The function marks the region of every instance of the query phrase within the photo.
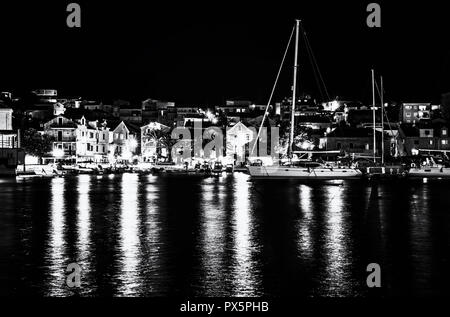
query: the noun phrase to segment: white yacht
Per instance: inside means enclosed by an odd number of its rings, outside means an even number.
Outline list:
[[[411,178],[450,178],[450,167],[446,167],[444,163],[439,162],[438,164],[433,157],[426,157],[420,164],[412,163],[407,175]]]
[[[441,166],[426,166],[418,168],[416,167],[410,169],[407,175],[411,178],[450,178],[450,168]]]
[[[334,180],[358,178],[362,177],[362,172],[356,168],[346,167],[335,167],[327,166],[323,164],[314,162],[303,162],[303,164],[295,164],[293,161],[287,164],[266,166],[261,162],[257,164],[251,164],[248,168],[248,172],[252,178],[282,179],[302,179],[307,180],[311,179],[324,180]],[[290,154],[292,160],[293,153],[292,148],[294,137],[294,128],[295,108],[297,84],[298,52],[298,45],[300,24],[300,20],[296,20],[295,56],[294,65],[293,90],[291,112],[290,147]],[[258,134],[257,138],[258,140],[266,117],[268,113],[268,107],[269,107],[275,86],[273,89]],[[284,57],[275,84],[276,85],[284,60]],[[252,154],[254,150],[255,145],[253,145]],[[287,48],[289,49],[290,40]]]
[[[296,166],[289,165],[283,166],[284,165],[275,166],[253,165],[247,167],[252,178],[258,178],[263,179],[267,178],[282,179],[305,179],[328,180],[351,179],[357,179],[362,177],[362,172],[358,169],[347,167],[337,167],[325,166],[324,164],[311,162],[307,164],[303,164]]]

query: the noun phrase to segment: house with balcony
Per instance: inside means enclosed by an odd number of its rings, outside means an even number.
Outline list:
[[[53,147],[52,153],[49,153],[49,157],[44,158],[44,162],[49,159],[54,160],[56,159],[61,160],[65,160],[76,161],[76,156],[77,152],[76,148],[77,140],[77,130],[78,126],[77,123],[61,115],[59,115],[44,124],[44,133],[54,138]]]
[[[0,148],[17,148],[17,133],[13,130],[12,123],[13,110],[10,108],[0,108]]]
[[[20,147],[18,138],[18,134],[13,130],[12,123],[12,119],[13,109],[6,107],[0,107],[0,176],[14,176],[16,172],[16,168],[18,164],[23,164],[24,160],[24,151],[18,147]]]

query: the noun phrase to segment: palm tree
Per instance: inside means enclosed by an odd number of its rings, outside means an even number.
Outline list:
[[[166,148],[168,151],[168,156],[169,162],[171,159],[171,150],[172,146],[176,143],[171,137],[171,136],[170,132],[166,129],[154,129],[149,132],[148,137],[148,142],[154,142],[156,145],[156,151],[157,159],[161,158],[161,153],[163,148]]]

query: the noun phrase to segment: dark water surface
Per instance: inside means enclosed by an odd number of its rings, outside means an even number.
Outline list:
[[[248,175],[236,173],[229,176],[203,179],[127,174],[112,176],[92,176],[86,175],[49,179],[0,179],[0,295],[39,295],[62,296],[76,294],[91,296],[172,296],[367,296],[450,295],[450,183],[430,182],[426,184],[402,180],[373,184],[358,181],[302,184],[290,181],[250,181]],[[376,294],[366,287],[367,265],[373,262],[380,264],[382,272],[382,288]],[[81,288],[75,290],[66,286],[66,266],[74,261],[82,267]]]

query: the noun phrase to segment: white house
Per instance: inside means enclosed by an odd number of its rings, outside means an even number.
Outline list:
[[[131,132],[123,120],[117,126],[110,134],[109,152],[109,156],[110,162],[122,161],[129,162],[133,157],[136,152],[138,145],[137,136],[132,133]]]
[[[82,115],[77,128],[77,152],[78,160],[84,161],[105,162],[108,160],[109,144],[110,139],[109,134],[109,129],[106,125],[106,122],[99,126],[97,120],[93,121],[89,121]]]
[[[227,130],[226,137],[226,148],[227,158],[232,159],[237,163],[246,162],[246,155],[249,149],[250,143],[255,138],[254,131],[245,126],[242,122],[238,122],[237,124]]]

